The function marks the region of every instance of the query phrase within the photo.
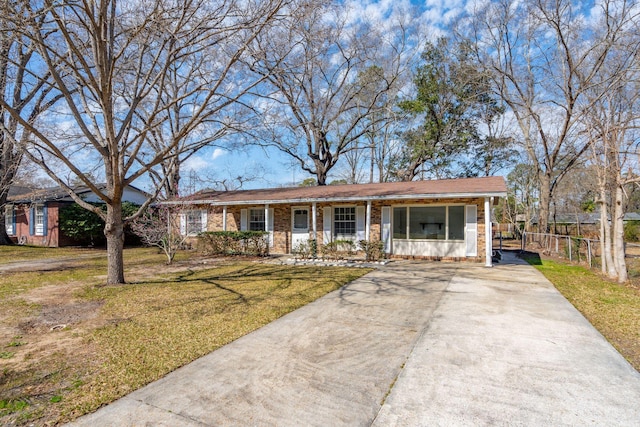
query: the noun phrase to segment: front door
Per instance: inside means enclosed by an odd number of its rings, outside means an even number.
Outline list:
[[[309,208],[297,208],[293,207],[292,210],[292,248],[294,249],[301,243],[306,243],[309,239]]]

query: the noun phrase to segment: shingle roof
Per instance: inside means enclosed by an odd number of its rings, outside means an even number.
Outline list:
[[[164,203],[204,204],[221,205],[245,204],[288,203],[322,201],[340,201],[381,200],[419,198],[490,197],[506,197],[506,185],[503,177],[494,177],[470,178],[438,180],[365,184],[336,185],[332,186],[296,187],[248,190],[228,191],[214,191],[208,190],[199,192],[190,196]]]

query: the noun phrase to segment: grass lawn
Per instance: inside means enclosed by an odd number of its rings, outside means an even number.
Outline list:
[[[106,253],[104,249],[72,248],[50,248],[39,246],[17,245],[13,246],[0,246],[0,265],[13,262],[34,260],[40,258],[59,258],[64,257],[87,256],[93,255],[98,256],[102,254],[106,257]]]
[[[334,290],[366,273],[366,269],[284,266],[248,261],[218,261],[202,264],[181,253],[176,266],[164,266],[164,256],[153,249],[129,249],[125,251],[126,277],[130,284],[120,286],[104,286],[106,259],[100,258],[80,261],[75,265],[52,271],[10,272],[0,273],[0,425],[46,425],[64,422],[91,411],[128,393]],[[11,252],[21,256],[20,248],[9,248]],[[50,257],[46,250],[41,257]]]
[[[622,285],[605,279],[597,272],[581,266],[571,265],[564,262],[547,259],[540,259],[536,253],[525,258],[546,276],[555,286],[607,339],[636,369],[640,372],[640,289],[637,282],[632,281],[628,284]],[[630,270],[634,269],[635,265],[630,265]]]

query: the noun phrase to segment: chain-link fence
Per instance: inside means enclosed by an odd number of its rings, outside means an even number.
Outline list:
[[[548,255],[553,255],[574,262],[583,263],[591,267],[598,266],[600,262],[600,247],[599,240],[562,235],[542,233],[524,232],[522,238],[521,245],[521,249],[536,252],[541,252]]]

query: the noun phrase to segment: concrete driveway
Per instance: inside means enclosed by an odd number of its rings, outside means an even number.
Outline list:
[[[77,426],[230,426],[339,426],[524,425],[640,425],[640,376],[538,271],[507,254],[503,263],[489,269],[480,265],[412,262],[395,262],[266,326],[73,423]]]

